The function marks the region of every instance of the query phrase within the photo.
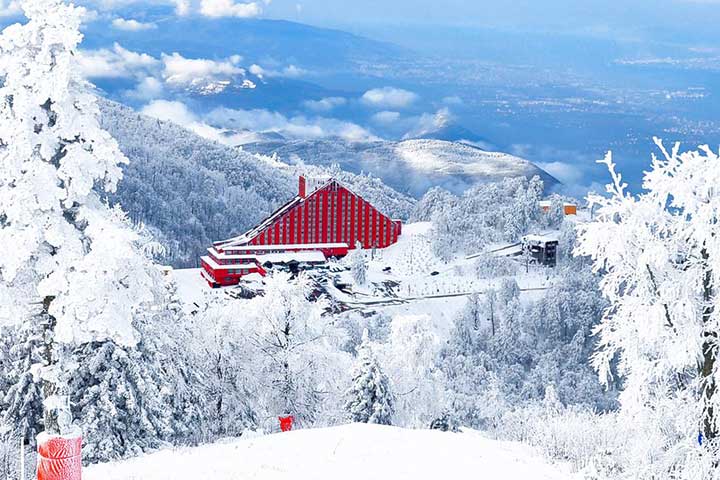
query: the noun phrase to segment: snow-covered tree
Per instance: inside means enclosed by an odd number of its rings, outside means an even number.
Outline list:
[[[74,417],[81,421],[86,446],[83,450],[84,459],[89,462],[104,461],[135,455],[169,443],[182,444],[194,444],[214,438],[208,415],[209,393],[206,388],[207,376],[198,331],[182,313],[175,310],[172,296],[137,314],[133,324],[138,333],[139,342],[132,346],[119,344],[109,339],[81,344],[72,351],[73,359],[77,366],[70,378],[70,388]]]
[[[718,283],[720,274],[720,157],[708,147],[681,153],[678,143],[669,151],[656,139],[661,156],[653,156],[651,169],[644,175],[643,194],[632,196],[616,169],[610,152],[602,162],[609,168],[612,180],[607,189],[608,197],[592,195],[589,200],[598,206],[594,222],[579,225],[579,243],[576,253],[592,257],[596,271],[603,272],[602,291],[611,303],[597,331],[601,341],[593,361],[604,380],[609,377],[611,364],[617,359],[619,372],[625,380],[625,388],[620,397],[623,411],[633,418],[671,418],[675,428],[666,430],[667,446],[656,448],[655,458],[644,458],[637,470],[646,468],[659,478],[672,474],[673,478],[709,478],[717,473],[717,457],[720,405],[720,367],[717,361],[720,318]],[[702,436],[704,449],[689,449],[686,445],[697,444],[698,431]],[[698,471],[701,464],[716,472]]]
[[[351,252],[349,262],[352,276],[355,283],[360,286],[366,285],[367,279],[368,264],[365,252],[361,249],[359,243],[355,250]]]
[[[332,318],[323,314],[324,301],[312,302],[308,299],[309,291],[308,279],[303,274],[292,280],[288,275],[278,273],[266,278],[265,295],[248,302],[246,312],[249,318],[243,330],[252,351],[251,370],[246,377],[247,382],[256,382],[260,400],[266,415],[271,417],[283,414],[291,414],[306,424],[323,424],[341,414],[342,393],[346,387],[341,380],[348,368],[347,355],[340,351],[341,341],[335,327],[331,324]],[[318,415],[324,411],[326,418],[322,418]]]
[[[538,202],[542,199],[543,183],[538,176],[529,180],[524,178],[508,178],[498,182],[478,185],[469,189],[459,198],[442,191],[432,190],[418,203],[416,217],[422,219],[430,218],[433,223],[433,249],[436,255],[445,260],[460,253],[478,253],[490,242],[515,242],[531,228],[538,227],[542,224],[542,212]]]
[[[80,364],[70,380],[72,406],[76,417],[83,420],[83,432],[86,444],[83,453],[84,460],[91,462],[103,461],[135,455],[152,448],[157,448],[172,438],[172,425],[173,415],[170,389],[166,387],[169,379],[163,378],[157,361],[140,349],[123,347],[110,340],[102,342],[92,342],[84,344],[73,353]]]
[[[51,434],[71,429],[67,403],[67,369],[63,368],[69,345],[109,338],[121,343],[132,344],[137,340],[131,319],[137,305],[152,298],[154,282],[152,269],[135,244],[137,238],[120,209],[109,209],[93,187],[112,193],[121,177],[121,165],[128,162],[110,135],[98,126],[96,101],[80,77],[76,53],[81,37],[79,29],[82,10],[57,0],[26,0],[21,3],[29,22],[8,26],[0,37],[0,242],[10,254],[0,255],[0,298],[3,304],[0,314],[3,322],[37,322],[43,331],[44,350],[42,375],[45,404],[44,428]]]
[[[366,331],[362,343],[358,348],[356,364],[350,389],[346,393],[347,400],[345,404],[345,409],[353,422],[391,425],[394,412],[394,398],[388,378],[382,370],[373,352]]]
[[[446,398],[445,380],[442,370],[438,367],[441,349],[446,340],[442,334],[445,329],[438,318],[428,315],[397,315],[392,319],[390,335],[387,342],[377,349],[376,354],[391,382],[396,396],[394,422],[399,425],[417,427],[428,427],[433,420],[441,416],[444,410]]]
[[[238,317],[238,300],[227,299],[225,305],[216,305],[204,313],[198,321],[202,327],[199,333],[202,350],[200,363],[207,373],[204,378],[207,401],[207,414],[212,432],[217,436],[225,437],[242,434],[245,429],[258,427],[258,400],[264,388],[258,386],[260,378],[257,377],[260,367],[254,347],[250,341],[250,336],[244,328],[247,317]]]
[[[36,377],[37,373],[35,366],[40,365],[42,361],[43,340],[39,325],[34,322],[28,322],[16,328],[5,328],[2,334],[2,341],[11,341],[15,344],[2,351],[4,357],[2,363],[2,371],[3,381],[7,384],[0,387],[0,392],[4,393],[4,405],[2,419],[5,424],[12,429],[13,436],[17,438],[34,439],[41,430],[42,414],[42,393],[39,382]]]

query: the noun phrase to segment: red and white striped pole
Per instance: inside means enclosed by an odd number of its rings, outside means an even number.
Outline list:
[[[62,435],[50,435],[44,432],[37,436],[38,449],[37,480],[81,480],[82,458],[82,433],[77,429],[68,434]]]

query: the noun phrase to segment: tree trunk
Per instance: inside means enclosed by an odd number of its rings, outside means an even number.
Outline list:
[[[43,398],[44,402],[43,407],[44,429],[46,433],[53,435],[63,434],[70,426],[72,417],[62,383],[59,374],[58,354],[54,338],[54,332],[57,321],[49,312],[50,306],[55,297],[50,297],[43,298],[43,309],[41,313],[44,348],[43,349],[43,360],[45,372],[42,381]],[[49,405],[45,403],[49,399],[54,399]]]
[[[53,334],[56,323],[56,319],[49,314],[50,305],[55,298],[46,296],[43,300],[43,309],[41,315],[42,320],[43,340],[44,347],[43,352],[44,368],[50,368],[53,364]],[[47,408],[43,406],[44,427],[45,431],[50,434],[59,434],[60,429],[56,410]],[[43,399],[47,399],[57,394],[57,384],[45,377],[42,380]]]
[[[704,330],[703,344],[702,348],[703,360],[701,368],[701,373],[703,385],[703,400],[705,404],[705,410],[703,418],[703,436],[707,441],[711,441],[718,437],[718,431],[716,423],[716,413],[713,408],[711,402],[716,392],[717,386],[713,378],[713,373],[715,368],[717,332]],[[702,315],[703,325],[707,328],[714,310],[714,291],[712,275],[712,271],[707,267],[709,256],[707,250],[703,248],[701,254],[705,264],[705,270],[703,280],[703,311]]]

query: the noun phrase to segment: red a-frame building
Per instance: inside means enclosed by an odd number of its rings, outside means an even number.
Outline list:
[[[402,226],[400,220],[392,220],[362,198],[334,179],[326,180],[308,195],[306,178],[300,176],[298,195],[280,208],[256,227],[237,237],[215,243],[201,259],[203,276],[212,287],[237,284],[242,276],[252,273],[266,274],[263,265],[269,262],[292,259],[299,262],[320,263],[327,257],[342,257],[357,245],[364,249],[384,248],[397,242]]]

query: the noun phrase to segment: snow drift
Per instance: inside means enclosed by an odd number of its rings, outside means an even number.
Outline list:
[[[90,466],[84,473],[85,480],[234,480],[259,478],[266,479],[361,480],[372,479],[415,480],[449,478],[501,478],[505,480],[563,480],[572,478],[565,466],[548,464],[534,453],[531,448],[517,443],[491,440],[472,430],[457,434],[428,430],[410,430],[378,425],[353,424],[331,428],[302,430],[192,448],[170,449],[122,462]]]

